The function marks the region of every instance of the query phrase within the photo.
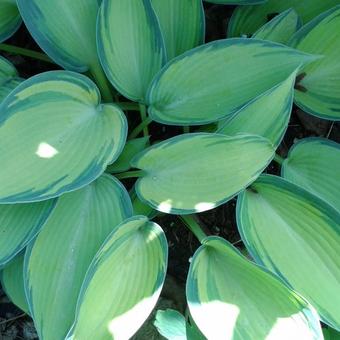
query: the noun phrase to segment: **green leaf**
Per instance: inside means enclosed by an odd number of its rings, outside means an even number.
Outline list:
[[[118,157],[124,147],[127,131],[127,124],[124,114],[118,107],[108,104],[100,104],[100,98],[99,93],[94,83],[84,76],[66,71],[53,71],[34,76],[20,85],[0,104],[0,161],[3,165],[0,169],[0,203],[30,202],[44,200],[80,188],[94,180],[105,170],[106,166]]]
[[[4,290],[6,294],[11,300],[12,302],[26,313],[29,314],[29,309],[26,298],[24,288],[23,271],[24,257],[24,253],[18,255],[2,270],[1,275],[1,285]]]
[[[243,240],[249,252],[257,261],[283,278],[286,283],[303,296],[316,308],[323,321],[336,329],[340,329],[340,297],[339,293],[340,271],[340,214],[328,204],[305,190],[279,177],[266,175],[261,177],[247,190],[240,195],[237,205],[237,222]]]
[[[154,324],[160,334],[167,339],[174,340],[187,340],[186,333],[186,321],[183,315],[177,311],[170,309],[166,310],[158,310],[156,314],[156,318]]]
[[[98,19],[98,51],[101,63],[109,80],[116,88],[121,93],[126,97],[132,100],[141,102],[145,102],[145,95],[151,81],[157,72],[159,71],[166,61],[166,55],[163,38],[161,32],[159,23],[151,4],[151,0],[130,1],[122,0],[103,0]]]
[[[0,0],[0,42],[4,41],[10,37],[11,35],[15,33],[20,26],[22,21],[16,4],[16,0]]]
[[[260,4],[265,2],[268,0],[203,0],[210,3],[219,4],[237,5],[241,5]]]
[[[145,216],[136,216],[125,221],[112,232],[96,255],[87,272],[78,301],[75,322],[67,338],[78,339],[129,339],[140,327],[154,308],[162,288],[166,274],[168,251],[167,242],[163,231],[158,224],[149,221]]]
[[[22,82],[22,78],[19,78],[18,73],[14,66],[6,59],[0,56],[0,104],[10,92]]]
[[[205,31],[205,20],[202,0],[151,0],[152,5],[158,18],[164,39],[168,60],[170,60],[179,55],[203,43]]]
[[[327,340],[340,340],[340,333],[330,328],[323,328],[322,331],[323,331],[324,339]]]
[[[275,276],[246,259],[229,243],[220,237],[209,237],[204,240],[202,245],[196,252],[190,265],[186,289],[187,298],[191,315],[202,332],[208,339],[231,339],[235,340],[256,339],[322,339],[321,329],[317,316],[307,303],[285,285]]]
[[[255,39],[229,39],[210,42],[183,54],[167,64],[155,78],[149,90],[148,96],[149,112],[152,119],[158,122],[173,125],[195,125],[206,124],[226,117],[236,112],[254,98],[283,81],[300,65],[315,59],[315,58],[279,44]]]
[[[255,180],[272,159],[274,150],[269,141],[258,136],[244,135],[230,137],[219,134],[196,133],[180,135],[164,141],[147,149],[132,160],[132,166],[144,170],[144,175],[136,183],[136,192],[140,199],[159,211],[176,214],[188,214],[209,210],[226,202]]]
[[[239,37],[245,35],[251,35],[267,22],[274,16],[292,7],[298,14],[304,24],[308,22],[321,13],[331,8],[340,2],[336,0],[269,0],[265,3],[260,5],[240,6],[234,11],[228,25],[228,37]]]
[[[69,70],[79,72],[84,72],[90,69],[97,68],[99,64],[96,47],[96,24],[97,14],[101,0],[76,0],[68,1],[62,0],[58,1],[52,0],[17,0],[18,7],[25,23],[31,34],[39,45],[56,63]]]
[[[150,219],[152,219],[159,214],[159,213],[152,208],[147,204],[143,203],[138,197],[136,193],[135,188],[133,187],[130,192],[130,196],[132,203],[133,207],[134,215],[143,215],[149,218]]]
[[[56,199],[27,204],[9,204],[11,205],[4,204],[0,205],[0,232],[1,236],[0,241],[0,267],[6,264],[15,256],[35,237],[44,225],[54,208],[56,203]]]
[[[278,146],[280,143],[287,129],[293,102],[296,71],[286,79],[286,80],[253,100],[229,118],[225,120],[219,121],[217,133],[233,136],[239,133],[248,133],[262,136],[270,140],[274,146]]]
[[[145,149],[148,144],[149,146],[149,137],[141,137],[143,138],[138,138],[127,141],[123,150],[121,154],[115,162],[107,167],[106,172],[111,173],[117,173],[129,170],[131,168],[130,163],[131,159],[138,153]]]
[[[291,8],[287,10],[276,16],[253,34],[252,38],[267,40],[273,41],[278,43],[287,44],[290,39],[302,25],[300,18],[296,11]]]
[[[340,145],[332,141],[321,138],[305,138],[296,143],[290,150],[288,157],[283,163],[281,173],[284,178],[300,186],[323,199],[339,211],[340,211],[340,200],[339,196],[340,188],[340,172],[337,170],[340,163]]]
[[[59,198],[55,209],[35,241],[27,250],[25,262],[25,284],[31,312],[40,338],[49,339],[61,339],[65,337],[74,320],[75,311],[78,295],[87,270],[94,256],[106,238],[116,227],[121,222],[132,215],[132,207],[128,194],[122,184],[109,175],[104,175],[83,189],[66,194]]]
[[[299,30],[292,38],[289,44],[302,51],[322,55],[325,57],[303,67],[296,86],[295,97],[295,103],[305,111],[318,117],[333,120],[340,120],[340,65],[339,61],[340,45],[340,5],[320,15]]]

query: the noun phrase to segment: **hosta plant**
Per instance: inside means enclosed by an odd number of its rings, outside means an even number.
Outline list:
[[[279,155],[294,104],[312,115],[333,121],[340,121],[340,8],[335,1],[208,1],[216,4],[237,5],[229,24],[227,39],[205,42],[205,16],[202,0],[16,0],[0,0],[0,42],[14,33],[22,21],[44,54],[1,43],[0,50],[46,60],[61,66],[61,70],[44,72],[23,80],[11,62],[2,56],[0,62],[0,256],[2,286],[11,300],[33,318],[40,339],[128,339],[134,336],[156,306],[167,274],[168,258],[167,235],[157,217],[163,214],[178,215],[202,245],[192,254],[186,284],[187,308],[184,315],[172,309],[157,312],[154,324],[162,336],[171,339],[323,339],[323,333],[330,338],[340,330],[340,151],[339,144],[326,138],[314,137],[296,141],[287,155]],[[197,214],[236,201],[236,223],[244,245],[238,242],[238,249],[227,240],[200,226]],[[173,130],[171,138],[155,139],[152,132],[163,127]],[[282,171],[273,171],[273,160]],[[135,338],[148,339],[139,332]]]

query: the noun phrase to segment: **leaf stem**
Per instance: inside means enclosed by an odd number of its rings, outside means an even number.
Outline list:
[[[280,155],[276,154],[275,154],[274,159],[275,163],[276,161],[281,167],[284,161],[284,157],[283,159]]]
[[[142,122],[144,122],[147,118],[146,106],[143,104],[139,104],[140,109],[140,113]],[[148,136],[149,134],[148,128],[148,124],[144,124],[146,125],[143,125],[143,133],[144,137]]]
[[[20,55],[39,60],[50,63],[55,64],[55,62],[49,58],[46,54],[28,49],[20,47],[14,46],[7,44],[2,44],[4,43],[0,44],[0,50],[3,51],[16,55]]]
[[[149,125],[152,121],[153,120],[149,117],[148,117],[138,125],[130,134],[128,138],[128,139],[132,139],[137,137],[141,131],[143,131],[145,127]]]
[[[141,177],[145,175],[145,172],[142,170],[136,170],[134,171],[130,171],[117,174],[115,174],[115,176],[118,180],[119,179],[136,178]]]
[[[191,232],[196,236],[200,243],[202,243],[203,239],[207,237],[207,235],[205,234],[193,215],[181,215],[180,218]]]
[[[133,111],[140,111],[139,104],[132,102],[116,102],[115,104],[121,108],[122,110]]]
[[[97,63],[91,67],[89,71],[100,90],[102,97],[105,102],[114,102],[113,97],[111,92],[110,85],[107,79],[101,66]]]

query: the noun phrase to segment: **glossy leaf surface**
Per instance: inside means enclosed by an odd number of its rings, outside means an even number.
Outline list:
[[[263,136],[271,141],[275,147],[279,145],[287,129],[293,102],[294,92],[294,87],[296,72],[294,72],[288,79],[256,98],[229,118],[225,120],[219,121],[217,133],[233,136],[239,133],[246,133]]]
[[[183,54],[166,65],[154,80],[148,93],[149,113],[152,119],[158,122],[173,125],[198,125],[212,122],[226,117],[234,113],[254,98],[283,81],[302,64],[315,59],[313,57],[296,51],[282,45],[260,40],[250,39],[229,39],[210,42]]]
[[[2,287],[6,293],[6,295],[10,298],[12,302],[26,313],[29,314],[29,309],[26,298],[25,294],[24,285],[23,274],[24,254],[19,254],[2,270],[1,275],[1,283]]]
[[[301,26],[301,21],[297,13],[294,9],[288,9],[275,17],[263,26],[253,34],[252,38],[267,40],[283,44],[287,44],[290,39],[296,32]]]
[[[276,15],[292,7],[298,14],[302,20],[303,23],[305,24],[321,13],[331,8],[339,3],[338,0],[322,0],[324,1],[316,0],[268,0],[264,4],[252,6],[239,6],[233,13],[228,26],[228,37],[238,37],[244,35],[250,35],[257,31],[262,26]]]
[[[202,2],[201,0],[172,0],[168,1],[160,0],[151,0],[152,5],[158,18],[164,39],[168,61],[179,55],[203,43],[205,31],[205,20]]]
[[[5,40],[11,36],[19,27],[21,23],[21,18],[15,0],[0,0],[0,42],[1,42]]]
[[[23,79],[19,78],[18,73],[14,66],[6,59],[0,56],[0,104],[5,98],[15,87],[19,85],[22,80]]]
[[[158,20],[151,4],[150,0],[142,0],[138,1],[130,0],[103,0],[98,20],[98,53],[103,67],[108,78],[118,91],[131,100],[144,102],[147,89],[155,74],[159,71],[166,61],[166,53],[163,39]]]
[[[106,240],[92,262],[86,275],[78,301],[76,315],[76,320],[67,338],[80,339],[129,339],[140,327],[150,314],[156,303],[163,285],[167,267],[168,245],[163,230],[155,223],[149,221],[145,216],[136,216],[123,222]]]
[[[332,120],[340,120],[340,65],[339,61],[340,45],[340,5],[339,5],[317,17],[298,31],[291,39],[290,45],[302,51],[310,53],[322,55],[324,57],[308,65],[303,67],[297,83],[295,94],[295,103],[303,109],[304,111],[319,117]]]
[[[301,140],[292,147],[287,158],[283,163],[281,170],[282,176],[293,183],[302,187],[323,199],[339,211],[340,211],[340,200],[339,196],[340,188],[340,173],[338,169],[340,162],[340,145],[332,141],[321,138],[307,138]]]
[[[39,336],[46,339],[57,338],[64,338],[73,322],[78,295],[87,270],[94,256],[106,238],[116,227],[121,222],[132,215],[132,207],[128,194],[123,186],[111,176],[104,175],[83,189],[66,194],[59,198],[57,205],[51,216],[33,244],[27,251],[25,262],[26,288],[31,311]]]
[[[335,328],[340,329],[340,297],[338,293],[340,278],[340,213],[322,200],[299,187],[279,177],[266,175],[259,178],[256,182],[252,184],[251,189],[244,191],[239,197],[237,211],[237,222],[243,240],[248,250],[258,263],[262,264],[280,276],[295,290],[307,299],[317,310],[323,321]]]
[[[20,13],[25,23],[31,34],[39,45],[56,63],[69,70],[79,72],[84,72],[88,70],[99,66],[96,47],[96,24],[97,14],[101,0],[89,0],[85,1],[81,0],[29,0],[17,0]]]
[[[204,240],[202,245],[196,252],[191,263],[187,281],[186,291],[188,303],[191,314],[197,325],[208,339],[232,339],[236,340],[251,339],[322,339],[321,328],[316,314],[308,308],[307,303],[274,276],[260,267],[252,263],[240,254],[230,243],[219,237],[209,237]]]
[[[269,141],[258,136],[245,135],[230,137],[219,134],[197,133],[177,136],[150,147],[133,159],[132,166],[144,170],[144,176],[138,179],[136,186],[136,192],[140,199],[159,211],[177,214],[188,214],[211,209],[229,200],[257,178],[272,158],[274,150]]]
[[[100,104],[100,96],[95,84],[86,77],[67,71],[53,71],[34,76],[20,85],[0,104],[0,161],[3,165],[0,169],[0,203],[30,202],[37,201],[57,196],[63,193],[77,189],[89,183],[99,176],[105,169],[108,163],[112,162],[118,157],[124,146],[127,132],[127,123],[123,112],[117,106]]]
[[[22,250],[36,235],[41,229],[52,212],[56,202],[55,198],[47,201],[24,204],[4,204],[0,205],[0,266],[4,265],[8,262]]]

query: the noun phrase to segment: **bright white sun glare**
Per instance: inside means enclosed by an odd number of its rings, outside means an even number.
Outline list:
[[[44,142],[40,143],[36,151],[36,155],[37,155],[41,158],[48,158],[46,159],[53,158],[57,153],[58,155],[58,150],[49,144]]]

